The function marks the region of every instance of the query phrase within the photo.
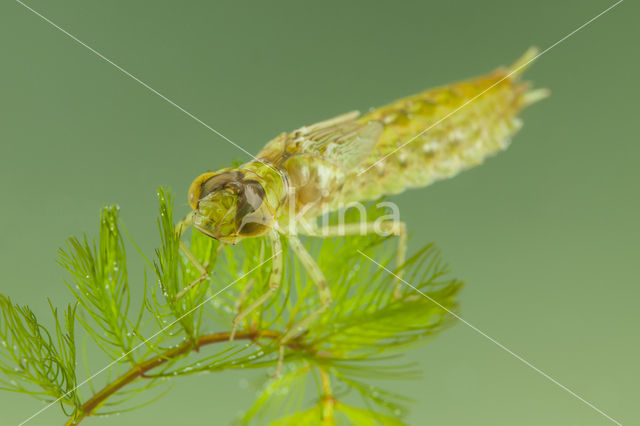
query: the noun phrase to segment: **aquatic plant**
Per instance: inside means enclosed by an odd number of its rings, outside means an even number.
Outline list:
[[[285,266],[284,281],[271,301],[245,318],[231,342],[231,325],[234,315],[265,292],[271,266],[271,247],[261,238],[246,239],[236,246],[226,246],[196,231],[190,234],[190,251],[211,272],[204,282],[182,295],[181,291],[201,275],[180,250],[180,237],[174,230],[173,203],[168,191],[158,190],[159,204],[158,228],[160,243],[153,257],[144,255],[120,223],[118,207],[108,206],[101,211],[98,239],[70,238],[59,254],[59,263],[68,273],[66,284],[76,301],[60,311],[50,303],[55,326],[47,330],[29,307],[15,303],[8,297],[0,294],[0,389],[21,392],[60,406],[68,418],[67,425],[76,425],[89,417],[122,412],[145,406],[166,394],[174,377],[228,370],[263,370],[264,383],[253,405],[248,408],[238,423],[307,424],[402,424],[409,399],[369,384],[370,378],[408,379],[416,376],[417,366],[404,364],[397,360],[412,344],[422,343],[450,325],[457,307],[456,296],[463,283],[447,276],[447,269],[434,245],[428,243],[399,266],[406,281],[416,288],[402,286],[401,298],[392,297],[394,277],[365,257],[363,253],[383,265],[394,265],[395,243],[388,237],[374,235],[305,240],[305,244],[326,275],[333,295],[333,305],[308,329],[284,345],[284,366],[280,375],[275,374],[280,351],[279,340],[291,326],[318,306],[317,292],[283,239]],[[144,266],[143,272],[134,279],[128,270],[132,250]],[[100,351],[107,360],[93,358]]]

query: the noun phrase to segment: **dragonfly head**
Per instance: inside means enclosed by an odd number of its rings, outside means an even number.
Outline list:
[[[265,189],[258,176],[248,176],[244,171],[230,169],[219,172],[203,174],[194,180],[189,191],[189,202],[194,211],[194,227],[205,234],[214,238],[224,243],[235,244],[243,238],[263,235],[275,225],[275,218],[274,209],[269,206],[266,197]]]

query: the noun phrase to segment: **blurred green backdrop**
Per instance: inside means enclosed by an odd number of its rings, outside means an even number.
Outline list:
[[[539,59],[526,75],[539,86],[552,89],[552,97],[524,112],[525,125],[508,151],[457,178],[395,197],[411,230],[412,248],[435,240],[457,276],[468,281],[461,298],[463,317],[624,424],[640,424],[638,380],[640,375],[638,248],[640,229],[638,222],[638,58],[638,5],[628,0]],[[26,3],[253,153],[277,133],[354,109],[365,110],[430,87],[482,74],[516,59],[530,44],[546,48],[614,2],[601,0],[583,1],[326,2],[84,1],[31,0]],[[247,156],[14,1],[0,4],[0,191],[2,195],[0,238],[0,292],[31,306],[47,320],[46,297],[61,305],[70,300],[55,253],[68,236],[95,232],[99,208],[108,201],[120,204],[125,224],[148,252],[156,245],[156,186],[172,187],[181,204],[179,214],[187,211],[185,192],[195,175]],[[418,425],[604,425],[613,423],[461,323],[407,356],[425,370],[423,379],[387,384],[418,399],[407,422]],[[245,385],[259,373],[232,372],[182,379],[161,403],[114,418],[91,418],[86,424],[117,425],[227,424],[253,400]],[[4,392],[0,394],[0,424],[16,424],[44,405],[28,397]],[[30,422],[34,425],[58,424],[64,419],[55,406]]]

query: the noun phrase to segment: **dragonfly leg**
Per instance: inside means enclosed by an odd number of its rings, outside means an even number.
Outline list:
[[[247,283],[245,287],[242,290],[238,297],[238,298],[235,303],[235,309],[236,313],[240,313],[242,310],[243,305],[246,300],[247,299],[250,292],[253,288],[255,283],[255,281],[252,277]]]
[[[282,280],[283,268],[283,258],[280,237],[277,231],[273,229],[268,233],[272,249],[272,267],[269,279],[267,291],[257,299],[249,306],[237,314],[233,320],[232,330],[229,341],[233,341],[239,323],[250,314],[265,303],[277,290]]]
[[[193,224],[193,212],[187,215],[176,224],[175,229],[176,233],[180,236]]]
[[[279,375],[284,355],[283,345],[284,345],[298,334],[306,329],[311,324],[329,307],[332,302],[331,292],[325,277],[317,263],[304,247],[296,235],[288,237],[291,248],[314,283],[318,290],[321,306],[299,322],[290,328],[280,341],[280,356],[276,375]]]
[[[356,223],[318,227],[309,235],[319,237],[333,237],[351,235],[364,235],[382,233],[394,235],[398,237],[398,243],[396,255],[396,268],[401,268],[406,260],[407,240],[407,234],[405,222],[389,220],[388,221]],[[397,275],[394,279],[394,284],[393,297],[397,299],[401,298],[401,281],[403,274],[403,269],[398,269]]]
[[[254,278],[251,278],[242,290],[237,299],[234,306],[236,313],[240,313],[245,302],[250,292],[253,288],[255,284]],[[265,246],[264,241],[261,241],[260,253],[259,260],[259,264],[262,264],[264,262],[265,250]],[[220,248],[224,246],[221,244],[218,251],[218,256],[220,252]]]
[[[201,274],[199,277],[192,281],[189,285],[185,287],[176,294],[175,300],[182,298],[187,292],[196,287],[208,277],[209,273],[206,267],[199,262],[199,261],[187,246],[181,240],[179,243],[180,249],[184,254],[187,258],[195,267]]]
[[[188,247],[180,239],[179,247],[182,252],[201,274],[201,276],[196,279],[187,286],[178,292],[175,297],[175,301],[184,296],[187,292],[194,288],[202,282],[208,277],[209,273],[206,267],[202,265]],[[193,223],[193,213],[190,213],[177,223],[175,227],[175,230],[179,238]]]
[[[384,222],[385,223],[390,223],[390,232],[398,237],[398,241],[396,257],[396,266],[397,272],[394,278],[394,287],[393,296],[396,300],[402,298],[401,281],[404,274],[404,264],[406,259],[407,243],[407,232],[405,222],[395,221]]]

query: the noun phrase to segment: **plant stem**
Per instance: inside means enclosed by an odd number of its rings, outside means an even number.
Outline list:
[[[323,368],[319,368],[323,392],[322,401],[322,425],[335,425],[334,417],[333,412],[334,411],[335,399],[332,394],[331,384],[329,375],[327,371]]]
[[[230,336],[230,332],[220,332],[201,336],[194,342],[186,341],[174,348],[168,350],[136,365],[95,394],[82,405],[81,409],[77,411],[73,417],[68,420],[66,426],[78,425],[84,419],[92,415],[98,407],[119,390],[132,382],[138,378],[144,377],[145,373],[171,360],[175,359],[192,351],[196,351],[202,347],[211,344],[229,341]],[[240,331],[235,334],[234,340],[253,340],[261,338],[276,339],[281,338],[281,333],[269,330],[264,330],[260,331]]]

